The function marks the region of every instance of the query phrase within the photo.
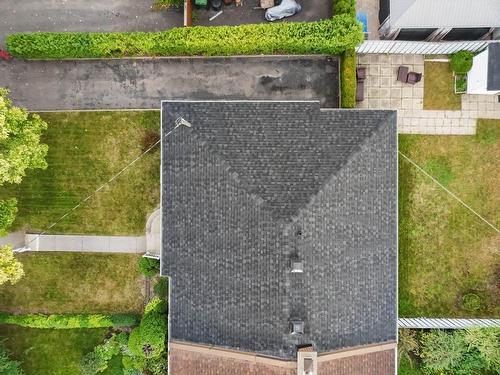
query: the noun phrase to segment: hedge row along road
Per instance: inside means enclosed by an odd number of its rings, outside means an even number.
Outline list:
[[[259,24],[232,26],[223,26],[176,28],[167,31],[146,33],[139,32],[127,33],[83,33],[79,32],[59,33],[17,33],[9,35],[6,40],[8,50],[14,56],[23,58],[38,59],[91,58],[137,56],[192,56],[196,55],[211,56],[273,54],[321,54],[336,55],[353,48],[362,42],[363,36],[361,25],[352,15],[341,14],[329,20],[310,22]]]

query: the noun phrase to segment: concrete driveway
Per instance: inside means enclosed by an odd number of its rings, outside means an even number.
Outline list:
[[[241,99],[282,100],[320,100],[324,107],[338,107],[338,59],[325,56],[263,56],[254,57],[127,59],[46,61],[36,61],[12,60],[8,62],[0,62],[0,86],[9,88],[14,102],[31,110],[129,109],[159,109],[161,99]]]
[[[151,11],[152,0],[20,0],[1,0],[0,23],[0,46],[4,46],[4,40],[7,35],[14,32],[51,31],[159,31],[176,26],[182,26],[183,22],[182,9],[169,11]]]

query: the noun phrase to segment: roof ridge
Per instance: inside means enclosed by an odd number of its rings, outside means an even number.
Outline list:
[[[377,122],[372,131],[359,143],[357,148],[353,150],[345,160],[338,170],[334,171],[330,176],[321,186],[317,193],[311,196],[309,202],[300,208],[297,212],[292,221],[293,222],[302,214],[300,213],[304,211],[313,204],[316,198],[331,181],[331,180],[335,178],[350,164],[355,161],[357,157],[363,153],[369,145],[371,140],[377,132],[381,129],[382,125],[392,118],[397,116],[396,111],[387,110],[377,111],[380,112],[384,112],[390,114],[390,117],[381,117]],[[357,112],[367,111],[365,110],[354,110]],[[288,224],[291,225],[292,223]]]

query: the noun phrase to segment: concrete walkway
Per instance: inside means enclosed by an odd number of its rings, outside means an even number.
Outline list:
[[[26,234],[25,243],[30,249],[30,251],[64,251],[87,252],[104,252],[127,253],[144,253],[146,248],[146,240],[145,236],[136,237],[120,236],[91,236],[69,235],[48,235]]]
[[[0,30],[0,46],[4,44],[4,40],[7,35],[14,32],[53,31],[158,31],[177,26],[183,26],[183,14],[181,9],[169,11],[152,11],[153,0],[45,0],[1,0]]]
[[[358,65],[367,67],[367,78],[365,82],[365,100],[358,103],[358,108],[383,109],[396,109],[398,113],[398,132],[403,133],[436,134],[476,134],[476,120],[479,118],[500,119],[500,105],[496,95],[462,95],[462,110],[424,110],[423,106],[424,88],[424,78],[417,84],[411,85],[396,81],[397,70],[400,65],[408,66],[411,70],[424,74],[424,55],[408,55],[365,54],[358,57]]]
[[[130,59],[43,61],[12,60],[8,62],[0,62],[0,87],[9,87],[14,102],[31,110],[159,109],[161,99],[249,99],[272,100],[319,100],[324,107],[338,107],[338,59],[325,56],[251,56],[249,57]]]

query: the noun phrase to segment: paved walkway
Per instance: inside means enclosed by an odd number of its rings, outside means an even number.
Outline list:
[[[4,40],[7,35],[14,32],[47,31],[159,31],[169,28],[183,25],[183,14],[181,9],[174,11],[151,11],[152,0],[16,0],[1,0],[0,30],[0,46],[4,45]]]
[[[405,55],[365,54],[359,56],[358,65],[368,67],[368,74],[365,83],[365,101],[358,103],[358,108],[385,109],[398,109],[398,132],[403,133],[440,134],[476,134],[476,118],[483,118],[500,119],[500,104],[495,95],[462,95],[462,111],[427,110],[423,110],[424,84],[424,78],[415,85],[411,85],[396,81],[397,70],[400,65],[408,66],[413,71],[424,73],[424,55]]]
[[[126,59],[95,60],[35,61],[14,60],[0,63],[0,87],[9,87],[15,103],[33,110],[127,109],[159,109],[161,99],[203,99],[320,100],[323,107],[338,107],[338,59],[325,56],[257,56],[255,57]]]
[[[136,237],[120,236],[91,236],[69,235],[48,235],[26,234],[25,243],[30,249],[30,251],[64,251],[87,252],[104,252],[127,253],[144,253],[146,248],[146,240],[145,236]]]
[[[430,329],[458,329],[475,328],[496,327],[500,327],[500,319],[466,319],[444,318],[398,318],[398,328]]]

